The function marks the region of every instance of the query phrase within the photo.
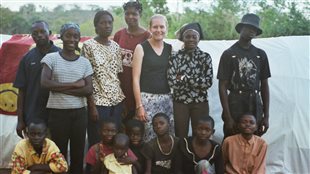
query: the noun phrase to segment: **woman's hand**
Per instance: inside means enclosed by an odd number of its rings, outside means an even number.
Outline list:
[[[80,88],[85,86],[85,80],[83,79],[81,79],[75,82],[74,83],[75,88]]]
[[[99,120],[99,114],[97,110],[96,106],[92,106],[94,107],[88,107],[89,111],[88,110],[89,117],[91,121],[95,122]]]
[[[146,122],[147,121],[146,117],[146,113],[144,109],[144,106],[143,105],[139,106],[136,110],[136,118],[141,121]]]

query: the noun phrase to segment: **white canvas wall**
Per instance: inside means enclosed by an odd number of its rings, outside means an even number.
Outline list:
[[[310,138],[309,134],[310,130],[310,108],[309,96],[310,79],[309,64],[310,66],[309,47],[310,36],[291,36],[289,37],[265,38],[252,40],[254,45],[265,50],[268,56],[272,76],[269,80],[270,92],[270,126],[269,131],[262,137],[268,142],[267,161],[267,173],[304,174],[310,173]],[[221,108],[218,92],[218,82],[216,78],[217,70],[219,59],[223,51],[232,45],[235,41],[201,41],[199,47],[210,54],[213,60],[213,64],[214,78],[213,85],[209,90],[210,115],[216,120],[216,131],[213,139],[221,142],[223,135],[222,131]],[[18,140],[15,130],[16,124],[16,118],[4,115],[0,115],[0,167],[8,167],[10,154]],[[175,40],[166,40],[173,45],[175,51],[182,47],[182,42]]]

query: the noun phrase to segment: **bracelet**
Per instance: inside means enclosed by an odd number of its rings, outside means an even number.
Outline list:
[[[180,79],[182,82],[185,77],[185,75],[182,75],[180,78]]]
[[[143,104],[140,104],[137,108],[136,106],[136,110],[141,109],[139,108],[143,107]]]

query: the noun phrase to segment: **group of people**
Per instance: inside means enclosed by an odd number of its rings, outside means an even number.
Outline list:
[[[260,136],[266,132],[269,126],[269,93],[268,80],[270,73],[267,56],[265,52],[251,44],[251,40],[263,32],[259,27],[259,17],[254,14],[246,14],[236,26],[236,31],[241,34],[239,40],[222,54],[219,65],[217,77],[219,81],[219,94],[223,110],[222,118],[224,122],[224,140],[222,145],[210,139],[214,132],[214,120],[209,115],[208,90],[212,84],[213,75],[212,60],[210,54],[198,48],[198,43],[203,37],[202,27],[196,22],[183,25],[176,33],[176,37],[184,43],[182,49],[175,51],[164,40],[168,30],[168,23],[165,16],[158,14],[151,17],[148,30],[139,25],[139,20],[142,14],[142,5],[137,1],[130,1],[123,5],[127,27],[117,31],[111,41],[114,18],[110,12],[103,10],[96,12],[93,22],[97,36],[84,42],[82,48],[77,49],[81,36],[79,25],[72,23],[64,24],[60,30],[60,38],[63,42],[63,49],[57,48],[49,38],[50,33],[48,24],[44,21],[37,21],[32,24],[32,37],[36,44],[21,60],[14,84],[19,90],[18,97],[18,114],[17,134],[23,139],[17,145],[12,156],[12,173],[70,173],[74,174],[91,173],[115,173],[120,174],[145,173],[181,173],[187,174],[202,173],[265,173],[265,164],[267,144]],[[88,142],[88,151],[84,159],[84,152],[86,133]],[[192,136],[188,136],[190,122],[192,129]],[[70,144],[70,155],[68,155],[68,144]]]

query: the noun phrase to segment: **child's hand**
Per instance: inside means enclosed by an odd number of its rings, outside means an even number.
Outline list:
[[[137,160],[135,160],[132,158],[128,156],[126,156],[122,158],[118,158],[117,160],[120,164],[129,165],[127,164],[132,164]]]
[[[35,173],[38,174],[45,173],[43,174],[50,172],[51,170],[48,164],[35,164],[31,166],[27,168],[27,169],[31,171],[31,174]]]
[[[34,165],[28,167],[27,169],[31,171],[31,172],[36,171],[37,171],[41,170],[42,166],[43,165],[38,164],[34,164]]]

